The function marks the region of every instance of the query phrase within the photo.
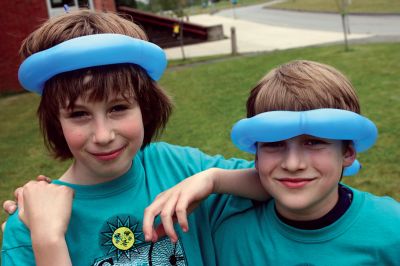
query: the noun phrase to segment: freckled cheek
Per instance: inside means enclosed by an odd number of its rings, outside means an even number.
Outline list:
[[[272,174],[273,172],[277,167],[279,165],[278,160],[275,159],[270,157],[269,158],[265,158],[263,155],[259,155],[257,165],[258,163],[258,168],[260,176],[264,179],[268,179]]]
[[[122,131],[126,133],[126,134],[133,135],[137,135],[142,133],[143,131],[143,127],[136,125],[124,125],[124,128],[123,126]]]
[[[81,131],[69,130],[65,130],[64,132],[64,136],[68,145],[70,148],[71,149],[79,149],[84,146],[87,140],[87,136],[83,133]]]
[[[120,132],[124,135],[130,139],[135,140],[141,140],[142,142],[144,135],[144,130],[143,125],[140,121],[134,120],[136,121],[127,122],[122,124],[120,128]]]
[[[274,190],[272,189],[274,186],[272,177],[273,175],[273,167],[271,167],[270,163],[262,160],[257,162],[259,164],[258,168],[260,179],[260,181],[262,185],[269,193],[273,195],[274,194]]]
[[[335,167],[340,164],[339,163],[340,156],[339,155],[332,152],[330,153],[326,152],[328,153],[324,153],[316,154],[309,159],[312,163],[313,168],[314,168],[324,173],[329,172],[335,172],[336,168],[340,169],[340,167]]]

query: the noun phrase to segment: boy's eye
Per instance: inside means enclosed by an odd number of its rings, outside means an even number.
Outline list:
[[[263,143],[263,145],[261,146],[268,147],[279,147],[283,146],[283,143],[281,142],[266,142],[268,143]]]
[[[70,113],[69,116],[71,118],[80,118],[84,117],[88,115],[88,113],[84,111],[74,111]]]
[[[310,139],[306,140],[304,144],[307,146],[316,147],[328,144],[327,142],[319,139]]]
[[[272,150],[280,149],[280,148],[284,147],[284,142],[280,141],[276,142],[265,142],[260,144],[260,147],[263,149],[265,149],[269,151]]]
[[[112,106],[111,111],[112,112],[120,112],[124,111],[128,109],[128,106],[127,105],[119,104],[121,105],[116,105]]]

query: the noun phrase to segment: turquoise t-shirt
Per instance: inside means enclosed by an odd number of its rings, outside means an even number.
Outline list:
[[[189,217],[190,233],[184,233],[177,227],[179,241],[174,245],[165,237],[153,244],[145,242],[142,227],[143,211],[159,193],[171,187],[191,175],[211,167],[230,168],[228,169],[253,167],[253,163],[237,159],[226,160],[220,156],[209,156],[194,148],[176,146],[165,143],[153,143],[137,154],[133,161],[131,169],[124,175],[110,182],[90,186],[72,185],[57,180],[53,183],[71,186],[75,191],[71,218],[66,237],[69,250],[73,265],[209,265],[215,265],[215,256],[212,238],[212,233],[227,216],[251,207],[251,202],[246,200],[237,200],[230,196],[212,195],[193,213]],[[15,265],[35,265],[29,231],[16,214],[9,217],[4,234],[2,252],[2,262],[4,266]]]
[[[230,217],[217,229],[214,238],[218,265],[227,265],[231,266],[240,265],[328,266],[380,265],[391,266],[400,265],[400,203],[389,197],[378,197],[368,193],[352,189],[354,197],[349,208],[341,218],[329,226],[316,230],[300,230],[285,224],[277,217],[274,207],[274,200]]]

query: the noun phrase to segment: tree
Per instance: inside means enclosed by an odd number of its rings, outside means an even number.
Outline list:
[[[338,7],[340,14],[341,14],[342,22],[344,37],[345,47],[345,51],[349,51],[349,49],[347,37],[347,33],[350,32],[348,23],[348,19],[347,15],[348,11],[348,7],[351,3],[351,0],[336,0],[336,3]]]

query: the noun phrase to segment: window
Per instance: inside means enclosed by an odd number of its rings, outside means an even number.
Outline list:
[[[50,0],[51,6],[53,8],[62,7],[66,4],[71,7],[71,6],[75,6],[75,4],[74,0]]]
[[[90,8],[89,0],[78,0],[78,7],[81,8]]]

